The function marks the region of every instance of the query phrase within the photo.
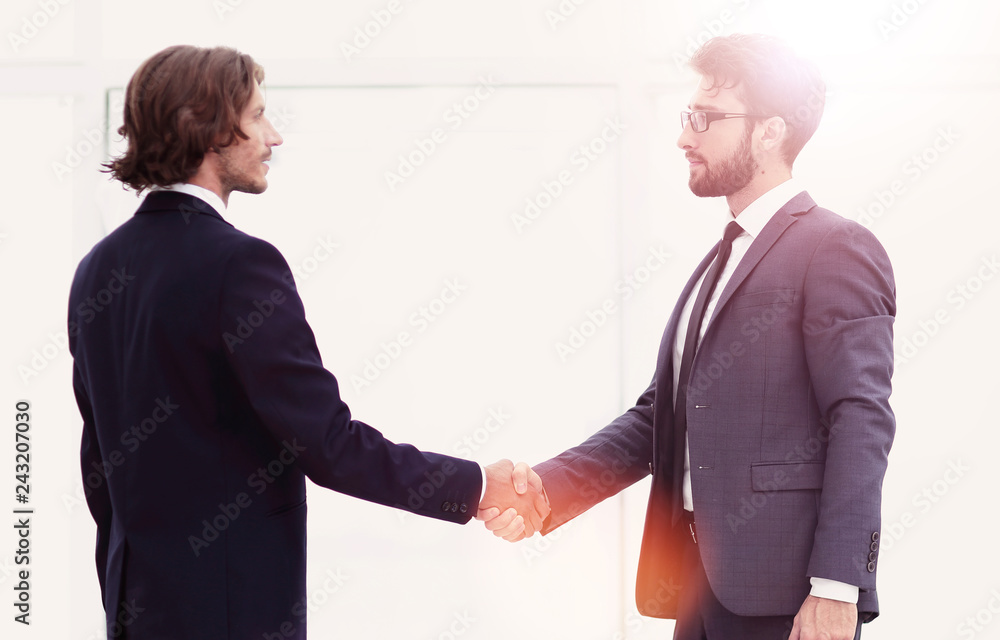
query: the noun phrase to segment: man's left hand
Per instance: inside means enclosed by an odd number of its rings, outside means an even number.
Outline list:
[[[858,612],[855,604],[810,595],[806,599],[795,618],[789,640],[853,640],[856,632]]]

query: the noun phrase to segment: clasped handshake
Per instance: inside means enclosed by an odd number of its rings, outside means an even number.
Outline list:
[[[486,489],[476,516],[478,520],[484,521],[486,528],[499,537],[512,542],[531,536],[542,528],[542,524],[551,510],[542,485],[541,478],[524,462],[515,465],[509,460],[502,460],[484,467],[486,478]]]

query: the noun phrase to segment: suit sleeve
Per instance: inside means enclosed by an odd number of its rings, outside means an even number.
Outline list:
[[[882,483],[895,430],[895,419],[889,404],[893,366],[893,325],[895,313],[895,286],[890,262],[880,243],[862,226],[847,221],[832,229],[818,246],[806,273],[803,328],[807,363],[821,417],[830,430],[817,528],[809,566],[809,575],[859,586],[862,590],[874,590],[880,519]]]
[[[84,422],[81,443],[81,465],[84,489],[88,507],[97,526],[95,557],[103,602],[105,602],[107,562],[109,550],[109,540],[112,518],[112,505],[105,475],[102,471],[104,462],[97,436],[91,405],[83,381],[75,363],[73,369],[73,387],[78,407]],[[89,478],[98,478],[94,482]]]
[[[350,410],[341,399],[337,379],[325,369],[286,261],[271,244],[249,237],[230,255],[223,277],[218,325],[224,353],[258,416],[278,442],[289,442],[300,451],[297,462],[313,482],[341,493],[375,503],[401,508],[420,515],[460,523],[468,522],[476,513],[482,488],[482,474],[477,463],[434,453],[423,452],[410,445],[392,443],[373,427],[352,418]]]
[[[540,474],[552,510],[541,531],[546,534],[645,477],[649,474],[652,460],[652,408],[655,382],[647,388],[632,408],[579,445],[533,467]]]

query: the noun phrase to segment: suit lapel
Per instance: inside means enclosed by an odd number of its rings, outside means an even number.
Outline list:
[[[692,294],[695,287],[702,275],[709,267],[718,249],[718,242],[704,258],[690,277],[678,299],[668,321],[659,350],[656,370],[672,374],[672,352],[680,316],[687,301]]]
[[[653,446],[654,459],[658,465],[661,458],[668,460],[673,459],[673,391],[673,350],[679,319],[686,302],[691,295],[701,276],[709,266],[714,258],[718,244],[705,257],[691,276],[682,291],[665,328],[658,354],[655,372],[655,380]],[[663,446],[668,447],[661,452]],[[664,437],[664,442],[659,441]]]
[[[784,206],[775,213],[752,243],[749,249],[739,264],[723,290],[710,320],[706,332],[711,329],[711,325],[735,292],[786,230],[796,221],[798,217],[816,206],[816,202],[804,191],[794,197]]]

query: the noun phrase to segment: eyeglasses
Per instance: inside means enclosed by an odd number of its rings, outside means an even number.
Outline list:
[[[701,133],[707,131],[712,122],[725,119],[746,117],[747,118],[767,118],[771,116],[756,114],[731,113],[699,110],[695,111],[685,111],[680,112],[682,130],[689,122],[694,133]]]

